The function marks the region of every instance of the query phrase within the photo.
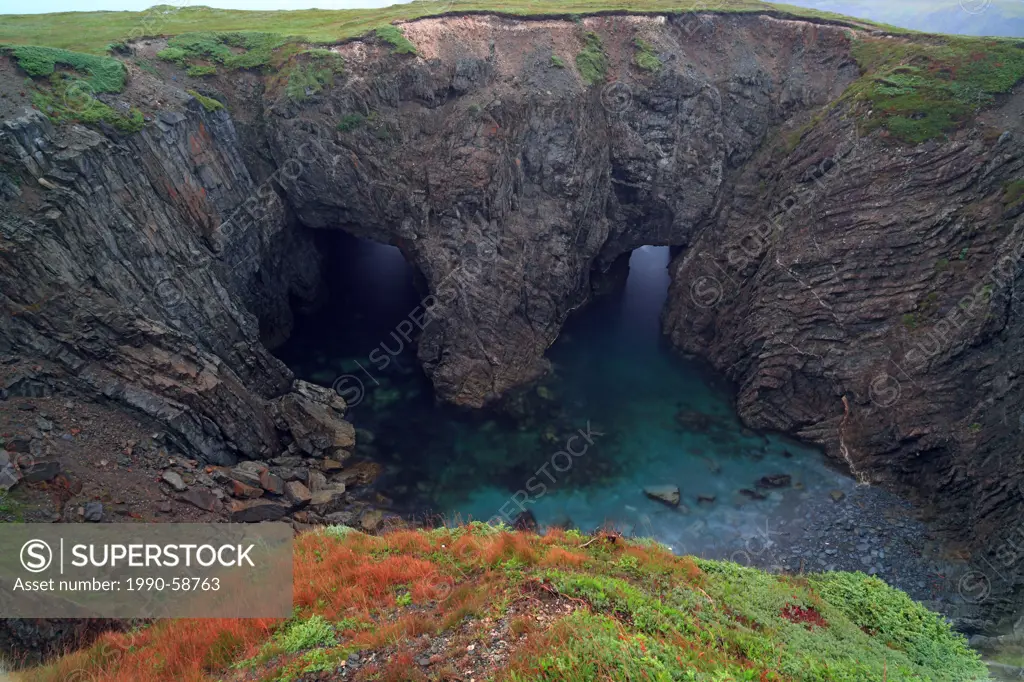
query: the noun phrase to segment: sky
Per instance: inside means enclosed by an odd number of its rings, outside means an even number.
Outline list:
[[[98,11],[102,10],[119,11],[141,11],[158,4],[183,5],[199,5],[227,9],[264,10],[287,9],[345,9],[388,6],[401,3],[401,0],[194,0],[187,2],[179,0],[0,0],[0,14],[27,14],[76,11]]]

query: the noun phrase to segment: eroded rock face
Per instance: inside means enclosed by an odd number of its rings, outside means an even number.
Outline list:
[[[262,213],[244,222],[244,229],[233,229],[229,219],[247,197],[261,191],[241,161],[230,117],[207,113],[193,100],[180,112],[163,112],[155,123],[138,134],[113,139],[77,125],[56,130],[38,111],[4,123],[0,133],[0,159],[25,182],[6,186],[6,201],[0,203],[0,298],[6,314],[0,320],[0,350],[36,358],[83,386],[165,422],[180,446],[212,463],[230,464],[239,456],[256,457],[280,453],[283,439],[270,414],[270,400],[291,390],[292,374],[260,344],[258,324],[290,325],[288,294],[311,295],[318,259],[307,236],[287,226],[281,201],[264,202]]]
[[[848,54],[847,29],[756,17],[710,20],[708,25],[655,17],[585,18],[583,28],[600,33],[612,64],[608,86],[586,88],[574,70],[552,66],[553,53],[568,64],[583,47],[584,30],[568,21],[516,21],[486,16],[420,20],[404,28],[424,58],[412,59],[389,55],[386,47],[356,43],[338,48],[347,61],[344,81],[300,107],[283,96],[272,104],[272,148],[280,163],[299,158],[298,172],[282,181],[290,205],[304,224],[317,228],[339,228],[398,245],[427,280],[434,305],[419,342],[419,357],[443,399],[478,407],[545,371],[544,351],[555,339],[567,313],[586,302],[591,268],[607,266],[619,255],[643,244],[688,244],[698,224],[710,216],[729,168],[743,164],[776,125],[794,113],[833,100],[858,73]],[[637,36],[652,44],[666,64],[654,75],[630,65]],[[345,116],[364,116],[364,123],[341,133],[333,128]]]
[[[939,522],[971,545],[979,570],[977,582],[968,586],[962,624],[970,628],[979,602],[1013,608],[1021,567],[1019,532],[1022,427],[1024,303],[1022,206],[1006,202],[1004,189],[1024,168],[1024,138],[1016,112],[1022,100],[1019,94],[949,141],[908,148],[888,144],[876,135],[859,139],[843,138],[831,115],[792,149],[766,147],[723,188],[721,207],[691,244],[671,265],[672,284],[663,323],[675,346],[709,359],[739,385],[738,410],[748,426],[788,431],[820,445],[864,482],[883,483],[928,506]]]

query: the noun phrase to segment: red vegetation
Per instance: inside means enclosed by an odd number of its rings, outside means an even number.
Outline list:
[[[787,604],[781,611],[781,615],[790,622],[807,624],[811,628],[815,627],[828,628],[828,623],[814,607],[806,607],[795,604]]]

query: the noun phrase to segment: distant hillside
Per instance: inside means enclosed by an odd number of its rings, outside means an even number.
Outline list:
[[[791,4],[858,17],[905,28],[927,32],[984,36],[1024,37],[1024,3],[1017,0],[790,0]]]

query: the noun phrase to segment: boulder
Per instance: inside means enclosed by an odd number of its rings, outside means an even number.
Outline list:
[[[28,463],[22,463],[20,467],[22,478],[25,482],[39,482],[52,480],[61,473],[61,467],[60,463],[54,460],[36,460]]]
[[[332,481],[344,483],[347,487],[358,486],[366,486],[372,484],[381,473],[381,467],[377,462],[359,462],[351,465],[331,477]]]
[[[229,492],[234,497],[244,499],[254,499],[263,496],[263,489],[257,486],[252,486],[237,480],[231,480],[229,486]]]
[[[346,504],[345,493],[345,487],[341,485],[329,487],[312,493],[309,506],[313,511],[319,514],[324,515],[337,511]]]
[[[697,496],[698,503],[706,503],[710,504],[715,502],[717,496],[713,495],[704,495],[702,494]]]
[[[517,530],[535,533],[538,531],[538,523],[532,511],[528,510],[524,510],[516,516],[512,523],[513,528]]]
[[[230,505],[228,510],[231,521],[235,522],[252,523],[267,521],[275,521],[285,517],[290,509],[286,503],[261,499],[243,501],[233,501]]]
[[[655,500],[674,507],[678,506],[680,502],[681,496],[679,488],[673,485],[657,485],[653,486],[648,486],[643,489],[644,494],[648,497]]]
[[[344,401],[332,391],[297,380],[293,391],[275,400],[273,404],[274,412],[281,428],[290,432],[299,450],[313,456],[328,453],[337,458],[339,452],[346,451],[355,445],[355,431],[353,425],[341,418],[344,413]]]
[[[327,479],[322,472],[311,470],[308,473],[308,477],[307,486],[311,492],[315,493],[327,487]]]
[[[358,518],[358,512],[351,510],[345,510],[341,511],[335,512],[329,514],[324,517],[324,521],[332,525],[343,525],[353,527],[356,525]]]
[[[0,468],[0,490],[6,491],[14,487],[21,479],[21,474],[12,464],[8,463]]]
[[[201,487],[195,487],[182,494],[179,499],[205,511],[212,512],[218,511],[224,507],[214,493],[207,488]]]
[[[96,501],[85,503],[83,517],[86,522],[98,522],[102,521],[104,510],[102,503]]]
[[[341,462],[336,460],[330,459],[324,459],[321,463],[321,470],[326,473],[330,473],[340,471],[344,468]]]
[[[284,492],[284,482],[280,477],[273,474],[266,470],[265,470],[259,475],[260,487],[267,492],[276,495],[282,495]]]
[[[174,471],[166,470],[161,476],[161,480],[171,486],[171,488],[177,492],[183,492],[187,490],[187,486],[184,481],[181,475]]]
[[[299,481],[291,481],[284,484],[283,489],[285,498],[293,507],[298,508],[304,507],[311,502],[312,496],[307,487]]]
[[[253,472],[241,467],[236,467],[227,471],[228,477],[233,481],[239,482],[251,487],[260,487],[261,483],[259,473]]]
[[[843,491],[836,489],[829,491],[830,498],[835,502],[839,502],[844,499],[846,495]]]
[[[766,495],[762,493],[752,489],[745,488],[737,491],[742,495],[754,500],[762,500],[766,499]]]
[[[269,469],[268,464],[258,461],[248,460],[239,463],[234,469],[251,473],[258,476]]]
[[[380,510],[372,509],[363,513],[359,520],[360,526],[364,531],[373,532],[377,530],[380,526],[384,516]]]

